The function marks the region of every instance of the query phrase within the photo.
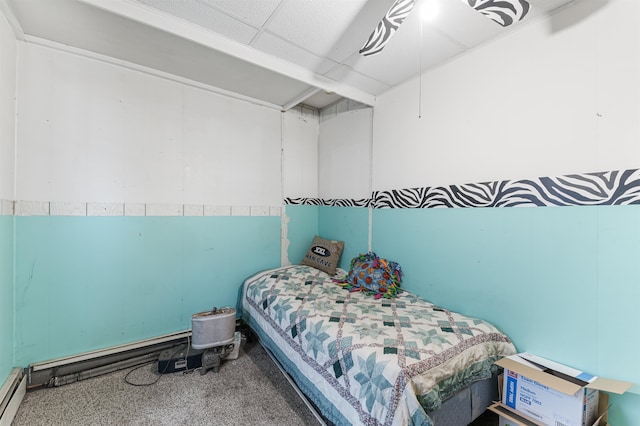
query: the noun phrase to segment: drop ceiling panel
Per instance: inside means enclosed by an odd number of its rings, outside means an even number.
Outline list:
[[[373,93],[381,93],[388,89],[391,87],[367,75],[362,74],[345,65],[341,65],[327,74],[328,77],[355,87],[366,92]]]
[[[10,4],[27,38],[36,37],[123,60],[213,86],[275,106],[291,106],[300,101],[321,108],[342,96],[370,105],[375,104],[375,96],[402,82],[467,50],[542,18],[554,9],[576,0],[530,0],[531,10],[523,22],[505,29],[459,0],[417,0],[417,6],[380,54],[363,58],[357,53],[395,0],[1,0]],[[434,22],[422,24],[422,50],[420,50],[420,3],[435,1],[441,8]]]
[[[235,17],[257,28],[263,26],[281,2],[283,0],[196,0],[209,5],[221,11],[226,12]]]
[[[527,23],[535,20],[572,0],[529,0],[531,6],[523,21],[506,28],[468,6],[461,1],[439,0],[429,0],[437,4],[438,14],[428,25],[437,29],[454,41],[463,45],[468,48],[475,47],[484,42],[497,37],[505,35],[511,31],[516,30]]]
[[[421,64],[420,52],[421,46],[419,25],[421,20],[415,15],[408,18],[380,54],[364,57],[358,54],[353,55],[345,62],[356,71],[374,78],[390,87],[394,86],[420,73]],[[461,45],[444,36],[439,32],[430,27],[424,26],[422,37],[422,69],[425,70],[443,61],[451,58],[463,52]]]
[[[213,8],[209,4],[198,1],[150,0],[137,0],[142,3],[168,14],[182,19],[212,31],[216,32],[221,35],[244,44],[248,44],[257,33],[258,31],[254,28]]]
[[[253,47],[309,69],[314,72],[323,75],[330,70],[336,67],[338,63],[327,58],[316,55],[298,46],[267,32],[263,32],[258,37],[251,46]]]
[[[304,102],[304,104],[318,109],[321,109],[340,100],[341,98],[340,96],[334,93],[328,93],[321,91],[308,98]]]
[[[525,21],[529,21],[537,19],[544,16],[548,14],[554,10],[564,6],[572,2],[578,0],[530,0],[531,8],[528,15],[525,19]]]
[[[353,43],[343,40],[342,36],[345,31],[357,17],[360,11],[364,6],[367,0],[325,0],[321,1],[299,0],[287,1],[268,25],[269,31],[294,44],[304,47],[311,52],[319,56],[326,56],[335,61],[340,62],[353,52]]]
[[[460,1],[440,0],[431,0],[437,4],[438,14],[436,18],[425,24],[425,27],[435,28],[447,36],[453,41],[467,48],[475,46],[491,38],[499,35],[505,30],[503,27]]]

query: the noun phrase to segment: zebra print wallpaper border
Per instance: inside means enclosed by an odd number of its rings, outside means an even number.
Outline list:
[[[620,171],[613,171],[566,175],[558,177],[542,177],[534,179],[512,180],[434,187],[425,187],[383,191],[375,191],[370,199],[335,199],[301,198],[285,198],[285,204],[351,207],[394,208],[423,208],[526,207],[563,206],[621,205],[640,204],[640,168]]]
[[[372,207],[372,198],[364,199],[332,199],[310,198],[285,198],[284,203],[286,205],[310,205],[323,206],[346,207]]]

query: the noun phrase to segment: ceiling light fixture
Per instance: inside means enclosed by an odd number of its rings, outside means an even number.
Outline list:
[[[426,22],[430,22],[434,20],[437,16],[439,12],[439,6],[437,2],[433,0],[427,0],[422,4],[420,12],[422,19]]]

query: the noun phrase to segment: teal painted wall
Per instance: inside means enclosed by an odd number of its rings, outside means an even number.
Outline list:
[[[13,328],[14,319],[13,300],[13,264],[14,260],[13,251],[13,216],[0,216],[0,387],[3,384],[14,365],[13,354],[14,349]]]
[[[640,292],[640,206],[601,206],[597,207],[483,208],[463,209],[389,209],[373,210],[372,246],[400,263],[406,273],[402,286],[450,309],[489,320],[511,336],[519,351],[528,351],[602,376],[640,383],[640,312],[637,308]],[[637,385],[630,394],[614,398],[610,420],[612,424],[632,425],[640,418],[640,397]]]
[[[284,208],[286,220],[288,246],[287,253],[288,259],[291,264],[297,264],[302,260],[314,237],[318,232],[318,206],[304,205],[286,205]]]
[[[368,243],[368,208],[337,207],[302,205],[287,205],[285,210],[288,218],[288,238],[289,242],[288,255],[289,261],[293,264],[299,263],[308,249],[314,236],[318,235],[324,238],[345,241],[345,246],[340,261],[340,267],[348,270],[351,259],[360,253],[367,251]]]
[[[219,306],[236,306],[238,291],[244,279],[257,270],[274,267],[280,265],[280,217],[16,217],[16,365],[25,366],[32,362],[45,360],[138,340],[191,328],[191,314]]]
[[[369,208],[335,207],[323,206],[319,207],[318,224],[319,233],[326,238],[341,240],[345,242],[344,250],[340,262],[340,267],[348,271],[351,259],[361,253],[365,253],[368,251],[369,217]]]

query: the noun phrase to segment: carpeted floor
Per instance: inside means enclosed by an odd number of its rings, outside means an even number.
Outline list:
[[[224,361],[217,373],[210,371],[202,376],[198,371],[187,374],[175,373],[162,375],[156,383],[150,386],[133,386],[125,382],[125,376],[130,369],[116,372],[59,387],[39,390],[27,393],[14,420],[14,425],[209,425],[315,425],[319,423],[258,343],[246,343],[237,360]],[[149,383],[157,378],[157,363],[132,372],[127,379],[134,383]]]
[[[14,420],[13,425],[200,425],[319,425],[317,420],[258,343],[249,341],[243,348],[238,359],[225,361],[217,373],[210,371],[205,376],[196,371],[188,374],[178,373],[161,375],[155,384],[148,386],[133,386],[125,382],[125,377],[129,371],[128,381],[138,384],[149,383],[157,378],[157,364],[147,365],[135,371],[125,370],[55,388],[37,390],[27,393]],[[488,412],[474,422],[472,426],[498,426],[496,415]]]

